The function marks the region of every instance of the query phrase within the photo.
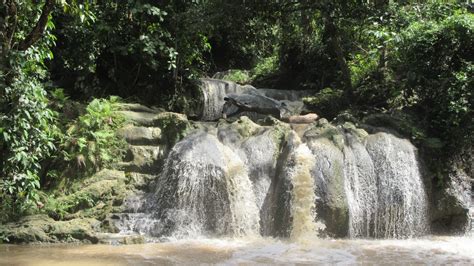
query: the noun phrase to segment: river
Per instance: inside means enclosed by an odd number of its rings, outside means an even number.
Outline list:
[[[230,265],[265,264],[278,265],[322,264],[353,265],[357,264],[372,265],[411,265],[415,264],[434,265],[474,265],[474,237],[470,236],[462,237],[430,237],[406,240],[369,240],[321,239],[301,242],[292,242],[270,238],[173,240],[165,242],[132,245],[0,245],[0,265],[86,265],[90,266],[99,265],[188,265],[207,264]]]

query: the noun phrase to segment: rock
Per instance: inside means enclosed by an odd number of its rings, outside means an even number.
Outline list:
[[[101,233],[97,235],[99,240],[99,243],[103,244],[116,245],[127,245],[138,244],[142,244],[146,243],[146,240],[144,236],[140,235],[126,235],[114,233]]]
[[[138,145],[155,145],[159,144],[161,139],[162,135],[161,129],[157,127],[139,127],[131,125],[128,125],[118,130],[118,135],[124,138],[129,144]]]
[[[354,136],[359,140],[357,141],[362,142],[369,136],[368,132],[363,129],[359,128],[358,128],[353,124],[349,122],[345,122],[342,126],[342,127],[344,130],[346,132],[351,134],[351,136]]]
[[[449,182],[442,187],[434,187],[433,196],[433,204],[431,212],[432,222],[432,231],[435,233],[439,233],[443,234],[447,233],[451,234],[456,233],[458,234],[467,232],[471,226],[471,219],[469,214],[471,201],[471,186],[469,177],[463,169],[459,168],[454,168],[447,176]]]
[[[158,174],[147,174],[132,172],[127,172],[126,175],[127,177],[133,184],[137,189],[145,191],[148,191],[149,187],[150,184],[157,178]]]
[[[305,142],[311,139],[321,138],[325,138],[329,140],[338,148],[342,151],[344,146],[344,137],[341,133],[340,129],[335,126],[330,124],[327,120],[323,118],[318,121],[315,125],[311,127],[304,133],[303,140]]]
[[[118,242],[121,244],[129,245],[134,244],[145,244],[146,242],[144,237],[140,235],[135,235],[131,236],[127,236],[122,238],[121,241]]]
[[[45,215],[34,215],[23,217],[20,221],[0,226],[0,231],[3,236],[7,238],[10,243],[35,243],[39,242],[44,243],[76,242],[91,243],[97,243],[98,239],[96,233],[99,229],[100,222],[95,219],[75,219],[67,221],[55,221],[47,216]]]
[[[318,137],[309,137],[307,141],[308,146],[315,157],[316,164],[312,170],[312,174],[315,180],[316,200],[316,209],[319,216],[324,222],[326,226],[327,233],[332,236],[339,237],[344,237],[348,235],[349,217],[349,210],[344,185],[345,180],[344,171],[344,156],[341,149],[333,140],[335,135],[328,135],[326,130]]]
[[[100,223],[98,220],[89,218],[90,219],[75,219],[67,221],[57,221],[52,224],[52,229],[49,233],[52,237],[56,239],[60,242],[73,242],[80,241],[86,243],[90,243],[94,244],[98,243],[98,239],[96,235],[100,228]]]
[[[218,126],[218,135],[220,140],[225,142],[224,137],[228,138],[233,135],[231,132],[239,134],[238,138],[247,138],[260,132],[264,129],[245,116],[237,118],[239,119],[234,122],[229,124],[225,120],[221,120]]]
[[[186,116],[187,115],[177,113],[169,112],[163,112],[156,116],[153,124],[161,129],[162,132],[163,144],[167,144],[170,149],[180,140],[185,136],[192,127]]]
[[[139,104],[135,103],[119,103],[118,105],[118,109],[124,111],[142,112],[151,113],[159,113],[164,111],[162,109],[152,108]]]
[[[136,125],[145,126],[154,126],[154,122],[157,115],[156,113],[141,112],[131,111],[118,111],[119,114],[125,117],[125,119],[131,122]]]
[[[104,169],[93,176],[87,179],[77,183],[71,186],[71,194],[56,198],[56,201],[61,203],[66,208],[61,211],[68,211],[64,218],[70,219],[88,217],[86,218],[104,219],[107,213],[113,210],[113,207],[120,205],[129,190],[126,183],[128,182],[124,172],[120,171]],[[51,206],[45,205],[46,212],[52,217],[58,219],[62,218],[63,214],[57,212],[57,206],[53,205]]]
[[[288,163],[293,147],[286,142],[279,157],[276,168],[276,177],[274,182],[272,182],[270,189],[273,193],[269,193],[264,204],[268,209],[263,213],[262,218],[267,224],[262,231],[265,236],[289,237],[291,232],[291,225],[292,221],[291,214],[291,195],[292,183],[285,170],[286,168],[291,167]]]
[[[128,171],[136,171],[142,173],[151,173],[155,171],[159,170],[162,165],[164,159],[167,152],[167,145],[151,146],[140,146],[130,145],[126,155],[124,159],[125,164],[120,164],[123,166],[127,166]]]
[[[55,221],[46,215],[34,215],[32,216],[27,216],[16,222],[10,223],[4,225],[0,225],[0,235],[10,243],[23,243],[42,242],[46,243],[55,241],[47,234],[52,230],[52,225]]]
[[[281,119],[284,121],[290,123],[311,123],[315,121],[319,118],[317,114],[313,113],[308,113],[310,114],[302,115],[294,115],[287,117],[289,118]]]
[[[271,115],[279,119],[286,117],[290,115],[290,111],[287,107],[286,103],[280,102],[268,97],[262,95],[258,93],[246,94],[248,93],[239,95],[235,94],[229,94],[224,97],[224,101],[231,104],[223,106],[226,107],[222,112],[227,116],[229,116],[237,114],[241,112],[254,112],[260,114]],[[231,107],[236,105],[237,109]]]

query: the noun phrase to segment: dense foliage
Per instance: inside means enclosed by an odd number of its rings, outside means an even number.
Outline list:
[[[223,71],[219,77],[260,86],[288,89],[313,89],[315,94],[305,100],[309,107],[323,117],[334,118],[344,111],[362,120],[372,114],[396,114],[401,117],[410,136],[419,143],[428,143],[442,155],[473,144],[473,64],[474,16],[469,1],[394,1],[383,0],[363,1],[297,1],[291,0],[269,1],[178,0],[156,1],[146,0],[104,1],[50,0],[36,1],[0,0],[0,198],[3,213],[20,213],[34,207],[40,185],[46,187],[65,175],[65,169],[76,169],[66,174],[79,176],[109,165],[122,156],[123,144],[113,133],[124,121],[116,115],[117,99],[113,95],[178,111],[188,110],[190,101],[196,98],[195,79]]]

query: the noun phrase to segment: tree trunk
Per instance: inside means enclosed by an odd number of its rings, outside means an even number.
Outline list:
[[[0,71],[3,75],[0,86],[0,98],[4,97],[4,89],[12,84],[13,80],[13,75],[9,57],[10,52],[13,39],[13,35],[16,29],[17,19],[17,10],[16,5],[14,0],[5,0],[3,2],[4,6],[1,11],[2,13],[3,21],[1,21],[0,30],[0,40],[1,44],[0,59]]]
[[[54,6],[55,2],[55,0],[46,0],[46,1],[43,7],[40,17],[35,26],[32,30],[27,36],[19,45],[18,50],[24,51],[26,50],[40,39],[42,36],[46,27],[48,20],[48,18]]]

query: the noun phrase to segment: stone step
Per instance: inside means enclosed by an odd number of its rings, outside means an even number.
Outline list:
[[[149,112],[143,112],[131,111],[127,110],[125,111],[118,111],[118,113],[124,116],[128,120],[134,124],[139,126],[152,127],[166,127],[174,125],[189,124],[186,115],[177,113],[169,112],[157,112],[153,113]]]
[[[154,183],[153,182],[158,176],[158,174],[147,174],[135,172],[127,172],[126,175],[133,183],[136,188],[142,191],[146,192],[153,188],[149,186]]]
[[[145,127],[130,125],[126,125],[126,126],[118,130],[118,135],[124,138],[129,144],[136,145],[159,145],[162,139],[161,129],[157,127]]]
[[[134,103],[120,103],[118,109],[119,109],[123,111],[145,112],[150,113],[159,113],[164,112],[164,110],[160,108],[148,107],[140,104]]]
[[[157,173],[161,168],[162,165],[165,158],[166,150],[166,146],[162,145],[156,146],[149,146],[129,145],[127,153],[123,161],[117,164],[116,167],[120,170],[127,172],[133,172],[149,174]]]
[[[115,165],[115,168],[119,170],[123,171],[127,173],[132,172],[142,174],[156,174],[160,172],[161,170],[161,165],[143,164],[145,165],[137,165],[133,163],[129,162],[120,162]]]
[[[157,162],[163,160],[167,151],[166,145],[158,145],[154,146],[142,145],[129,145],[127,153],[123,161],[126,162],[132,162],[138,165],[148,164],[152,164]]]
[[[128,120],[134,124],[144,126],[153,126],[155,125],[155,121],[158,115],[159,114],[146,112],[126,111],[118,111],[118,113],[122,115]]]

